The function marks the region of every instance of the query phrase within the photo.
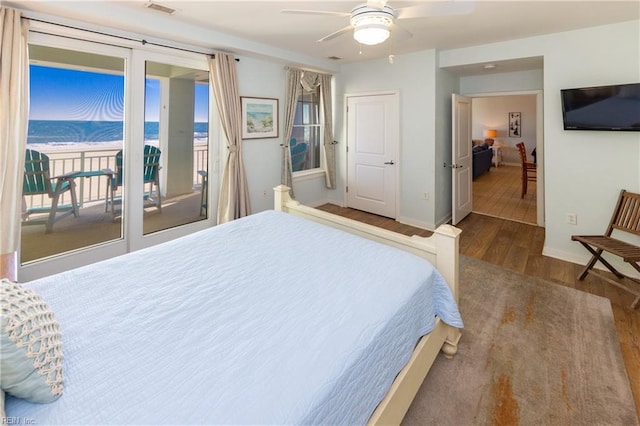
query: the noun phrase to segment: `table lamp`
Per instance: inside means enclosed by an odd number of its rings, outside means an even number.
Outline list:
[[[494,138],[498,137],[497,136],[497,130],[493,129],[488,129],[484,130],[484,135],[485,139],[484,142],[488,144],[490,146],[492,146],[494,142]]]

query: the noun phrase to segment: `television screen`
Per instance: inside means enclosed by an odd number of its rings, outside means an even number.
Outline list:
[[[585,88],[565,89],[561,90],[564,130],[593,130],[616,131],[640,131],[640,83],[626,84]]]

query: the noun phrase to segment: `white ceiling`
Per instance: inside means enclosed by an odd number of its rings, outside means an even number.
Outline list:
[[[612,1],[527,1],[523,0],[499,1],[476,0],[472,13],[454,16],[435,16],[427,18],[403,19],[398,22],[414,36],[405,40],[396,40],[393,34],[387,42],[377,46],[360,46],[348,32],[332,40],[320,43],[316,40],[349,24],[348,16],[283,14],[281,9],[297,9],[347,12],[364,1],[278,1],[158,0],[153,2],[175,9],[176,13],[169,15],[146,8],[147,0],[112,1],[107,0],[63,1],[2,1],[6,4],[26,10],[57,15],[67,18],[182,42],[189,42],[189,27],[193,32],[206,31],[228,34],[235,40],[248,40],[251,47],[267,46],[324,61],[331,57],[338,57],[337,63],[379,58],[427,49],[451,49],[632,20],[640,19],[640,0]],[[540,60],[523,61],[507,61],[495,69],[500,71],[541,67]],[[435,1],[391,1],[387,4],[396,8],[418,5]],[[211,47],[224,48],[224,40],[211,40]],[[468,74],[471,70],[459,69],[458,74]],[[172,26],[181,31],[177,34],[171,32]],[[629,43],[640,43],[637,39]],[[232,52],[235,46],[228,46]]]

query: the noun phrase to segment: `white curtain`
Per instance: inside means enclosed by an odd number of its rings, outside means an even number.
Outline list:
[[[218,52],[214,58],[209,58],[209,64],[215,97],[221,121],[227,140],[227,156],[221,181],[217,220],[219,224],[231,221],[250,214],[250,208],[248,191],[242,155],[241,122],[241,103],[239,93],[235,56]]]
[[[28,36],[28,22],[21,19],[20,11],[0,6],[0,254],[15,253],[18,249],[20,237],[22,188],[23,180],[28,119],[29,87],[29,65],[27,40]]]
[[[294,196],[292,181],[292,165],[289,145],[291,138],[298,98],[301,92],[301,79],[302,71],[295,69],[289,69],[288,73],[285,103],[284,128],[284,137],[282,145],[283,151],[281,173],[281,183],[291,188],[291,196]]]
[[[331,85],[332,75],[322,74],[319,76],[324,115],[324,137],[323,144],[326,162],[326,187],[332,189],[336,188],[336,181],[335,177],[336,173],[335,156],[335,143],[332,131],[333,127],[332,118],[332,87]]]
[[[308,91],[320,86],[324,117],[323,147],[326,161],[326,171],[325,175],[326,187],[332,189],[336,188],[335,179],[335,144],[332,131],[332,98],[331,75],[295,69],[289,69],[288,75],[285,111],[285,119],[282,170],[281,183],[292,188],[292,168],[289,147],[297,101],[302,88]]]

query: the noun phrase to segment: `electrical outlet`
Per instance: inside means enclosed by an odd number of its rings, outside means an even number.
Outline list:
[[[567,219],[567,223],[572,225],[576,225],[577,223],[577,214],[573,213],[567,213],[566,217]]]
[[[263,197],[267,197],[268,193],[267,189],[264,189],[263,192]]]
[[[423,192],[422,197],[423,200],[429,200],[429,192]]]

